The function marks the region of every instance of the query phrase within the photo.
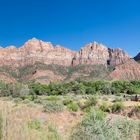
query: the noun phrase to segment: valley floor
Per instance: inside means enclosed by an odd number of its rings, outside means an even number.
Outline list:
[[[69,140],[73,128],[79,123],[80,123],[85,116],[86,112],[79,109],[74,111],[66,109],[62,111],[54,112],[45,112],[44,113],[42,104],[34,103],[30,101],[25,100],[25,101],[20,102],[16,99],[12,99],[9,97],[4,97],[0,99],[0,130],[1,139],[4,140],[61,140],[61,139],[65,140]],[[140,106],[140,102],[128,101],[123,101],[123,104],[125,109],[124,110],[119,112],[120,113],[107,113],[107,118],[111,120],[120,119],[125,119],[126,117],[125,115],[131,112],[132,108],[137,107],[135,106]],[[133,115],[129,118],[127,119],[138,121],[140,120],[140,113],[136,115],[138,116],[133,116]],[[103,100],[99,99],[96,106],[98,107],[102,105]],[[113,104],[112,102],[108,101],[108,104]],[[134,140],[138,140],[138,136],[137,138],[136,136]],[[84,102],[83,98],[81,100]],[[42,97],[45,98],[47,97]],[[63,97],[58,97],[61,98]],[[83,140],[85,139],[80,139]]]

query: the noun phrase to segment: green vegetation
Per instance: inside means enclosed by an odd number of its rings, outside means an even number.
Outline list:
[[[67,107],[70,111],[74,111],[74,112],[78,111],[79,107],[77,103],[76,102],[72,102],[68,104]]]
[[[37,120],[30,120],[32,121],[28,122],[28,128],[32,129],[41,130],[42,129],[41,122]]]
[[[103,102],[100,107],[101,110],[105,112],[111,112],[111,107],[107,102]]]
[[[33,83],[23,84],[17,83],[13,84],[9,84],[1,82],[0,83],[0,96],[5,96],[20,97],[24,99],[29,98],[31,98],[28,100],[32,100],[36,99],[36,95],[65,95],[69,94],[82,95],[88,94],[86,95],[109,95],[114,94],[112,95],[126,94],[130,95],[135,94],[140,94],[140,81],[111,81],[83,81],[79,80],[77,81],[73,81],[65,83],[51,83],[47,85],[38,83]],[[54,98],[56,97],[52,97],[50,98]]]
[[[52,113],[53,112],[59,112],[63,111],[64,107],[61,103],[55,102],[46,102],[46,103],[43,107],[43,111],[46,112]]]
[[[95,140],[93,139],[102,140],[133,140],[137,139],[138,134],[138,130],[140,130],[140,121],[132,121],[134,116],[139,119],[140,107],[134,105],[139,102],[131,102],[134,103],[132,110],[128,112],[126,103],[127,99],[131,100],[131,97],[140,96],[140,81],[83,81],[79,79],[78,80],[69,82],[59,83],[42,84],[38,83],[31,82],[25,83],[16,83],[12,84],[0,82],[0,95],[2,100],[4,100],[2,104],[8,102],[10,109],[6,110],[5,108],[3,112],[7,112],[4,117],[0,115],[0,138],[3,139],[3,129],[7,129],[9,138],[11,134],[13,124],[9,124],[16,121],[18,125],[20,131],[19,136],[22,131],[23,133],[23,137],[21,140],[26,138],[35,139],[36,137],[40,140],[62,140],[61,134],[68,133],[63,139],[74,140]],[[25,123],[21,121],[16,118],[23,114],[26,115],[21,117],[25,122]],[[55,120],[56,125],[49,124],[51,120]],[[132,119],[128,119],[121,115],[127,115]],[[60,126],[63,121],[65,121],[66,125]],[[19,114],[17,115],[12,112],[19,111]],[[23,112],[21,114],[21,108],[24,108]],[[28,130],[29,134],[24,136]],[[4,109],[2,105],[1,110]],[[40,117],[38,115],[40,111]],[[59,118],[60,122],[57,122]],[[8,130],[7,127],[11,127]],[[31,135],[32,138],[28,137]],[[17,126],[16,124],[14,130]],[[43,67],[42,65],[39,67]],[[116,116],[113,118],[112,116]],[[47,120],[46,118],[50,118]],[[46,124],[46,120],[48,121]]]
[[[139,136],[139,133],[140,123],[133,121],[131,121],[126,119],[122,119],[114,120],[112,123],[111,121],[106,119],[104,112],[103,112],[100,110],[94,110],[88,114],[87,115],[73,130],[71,136],[71,140],[97,140],[95,139],[100,140],[130,140],[134,139],[134,138]]]
[[[116,102],[112,105],[111,109],[113,113],[115,112],[119,112],[124,109],[124,106],[122,102]]]
[[[48,128],[47,140],[62,140],[62,138],[58,132],[58,130],[56,126],[52,124],[50,124],[49,123]]]

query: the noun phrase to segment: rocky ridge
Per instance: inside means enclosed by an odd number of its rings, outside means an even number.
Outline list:
[[[26,78],[26,81],[31,80],[39,81],[47,83],[51,81],[56,81],[73,80],[78,78],[94,80],[101,79],[121,79],[125,80],[140,79],[140,64],[131,59],[131,58],[124,50],[120,49],[113,49],[109,48],[102,44],[96,42],[90,43],[81,48],[78,52],[65,48],[59,45],[54,46],[51,42],[46,42],[34,38],[29,40],[22,46],[18,48],[14,46],[10,46],[5,48],[0,47],[0,80],[14,81],[14,82],[19,80],[24,81]],[[139,54],[138,56],[134,58],[139,58]],[[113,69],[109,70],[111,66]]]
[[[27,41],[24,45],[19,48],[14,47],[16,46],[11,46],[4,48],[0,48],[0,66],[7,65],[15,67],[28,65],[33,64],[36,62],[41,62],[45,64],[55,64],[65,66],[77,65],[82,64],[91,64],[91,65],[95,64],[112,65],[116,65],[121,64],[125,62],[129,59],[130,59],[130,56],[121,49],[111,49],[101,44],[95,43],[97,42],[91,43],[80,49],[80,51],[78,52],[73,51],[69,49],[63,47],[59,45],[53,46],[52,43],[48,42],[44,42],[35,38],[32,39]]]

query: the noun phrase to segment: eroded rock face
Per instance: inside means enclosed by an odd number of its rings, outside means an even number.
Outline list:
[[[76,53],[75,57],[74,58],[72,63],[73,65],[84,64],[106,64],[108,59],[109,59],[108,48],[102,45],[100,45],[94,42],[95,43],[91,43],[80,49],[80,51]]]
[[[47,64],[54,64],[67,66],[71,65],[72,60],[75,54],[75,52],[65,48],[61,46],[57,46],[55,47],[49,42],[44,42],[40,40],[33,38],[25,43],[22,47],[18,48],[14,47],[15,46],[10,46],[6,48],[0,48],[0,66],[6,65],[16,67],[20,67],[33,64],[36,62],[39,62]]]
[[[107,65],[114,66],[115,70],[111,73],[105,72],[105,74],[100,74],[99,77],[104,77],[109,74],[110,77],[114,79],[129,79],[127,80],[136,79],[140,79],[140,64],[139,64],[133,60],[133,62],[130,58],[130,56],[121,49],[111,49],[101,44],[95,43],[97,42],[91,43],[80,49],[80,51],[76,52],[58,45],[53,47],[52,43],[48,42],[44,42],[40,40],[34,38],[32,39],[27,41],[24,45],[19,48],[17,48],[14,46],[10,46],[6,48],[4,48],[0,47],[0,67],[3,68],[8,65],[15,73],[17,69],[17,76],[20,76],[19,68],[24,68],[23,71],[27,68],[28,74],[21,75],[21,78],[29,80],[33,80],[36,79],[40,81],[46,82],[53,81],[63,81],[69,75],[69,71],[67,71],[69,67],[73,66],[77,67],[77,65],[84,64],[85,68],[84,67],[83,72],[80,68],[78,72],[77,68],[71,75],[71,79],[73,79],[81,77],[87,77],[88,81],[88,78],[93,79],[92,76],[97,76],[96,71],[96,65],[103,65],[107,70]],[[13,77],[13,75],[9,72],[4,70],[2,71],[6,73],[1,73],[0,76],[0,80],[3,79],[11,82],[11,81],[15,82],[15,81],[20,78]],[[37,69],[36,61],[37,62],[49,66],[50,64],[54,64],[58,66],[58,65],[64,67],[64,69],[58,68],[52,70],[47,68]],[[28,72],[28,66],[34,66],[35,73],[29,70]],[[67,69],[65,74],[63,73],[65,68]],[[93,66],[95,68],[91,68],[91,71],[89,66]],[[139,54],[138,57],[136,58],[139,58]],[[62,73],[60,72],[63,71]],[[92,73],[91,75],[89,74]]]
[[[112,65],[118,65],[123,63],[130,59],[130,56],[121,49],[112,49],[108,48],[105,46],[101,44],[99,44],[95,42],[93,43],[91,43],[80,49],[80,51],[76,53],[76,54],[72,62],[73,65],[84,64],[95,64]]]
[[[28,65],[33,64],[36,62],[40,62],[46,64],[54,64],[66,66],[76,65],[83,64],[89,64],[93,65],[94,64],[113,65],[118,65],[123,63],[130,59],[129,55],[122,50],[120,49],[111,49],[101,44],[95,43],[97,42],[91,43],[89,44],[82,48],[81,48],[79,52],[75,52],[63,47],[58,45],[54,47],[50,42],[44,42],[40,40],[33,38],[25,43],[22,47],[18,48],[14,47],[15,46],[10,46],[6,48],[0,48],[0,66],[7,65],[15,67],[24,66]]]
[[[140,80],[140,64],[135,61],[132,59],[130,59],[130,60],[123,64],[116,66],[113,72],[110,73],[110,77],[117,80]]]
[[[126,62],[129,60],[130,60],[130,56],[125,52],[123,52],[125,51],[119,48],[120,49],[109,49],[111,48],[108,49],[109,55],[109,62],[108,60],[109,65],[114,65],[114,66],[125,63]]]

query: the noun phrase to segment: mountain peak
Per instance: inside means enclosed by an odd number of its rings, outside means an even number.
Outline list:
[[[31,38],[33,39],[30,39],[26,42],[25,43],[22,47],[27,49],[28,48],[29,48],[34,51],[39,50],[43,51],[44,50],[52,49],[53,47],[52,43],[50,42],[45,42],[36,38]]]
[[[10,49],[15,49],[17,48],[13,45],[9,45],[11,46],[8,46],[5,48]]]

